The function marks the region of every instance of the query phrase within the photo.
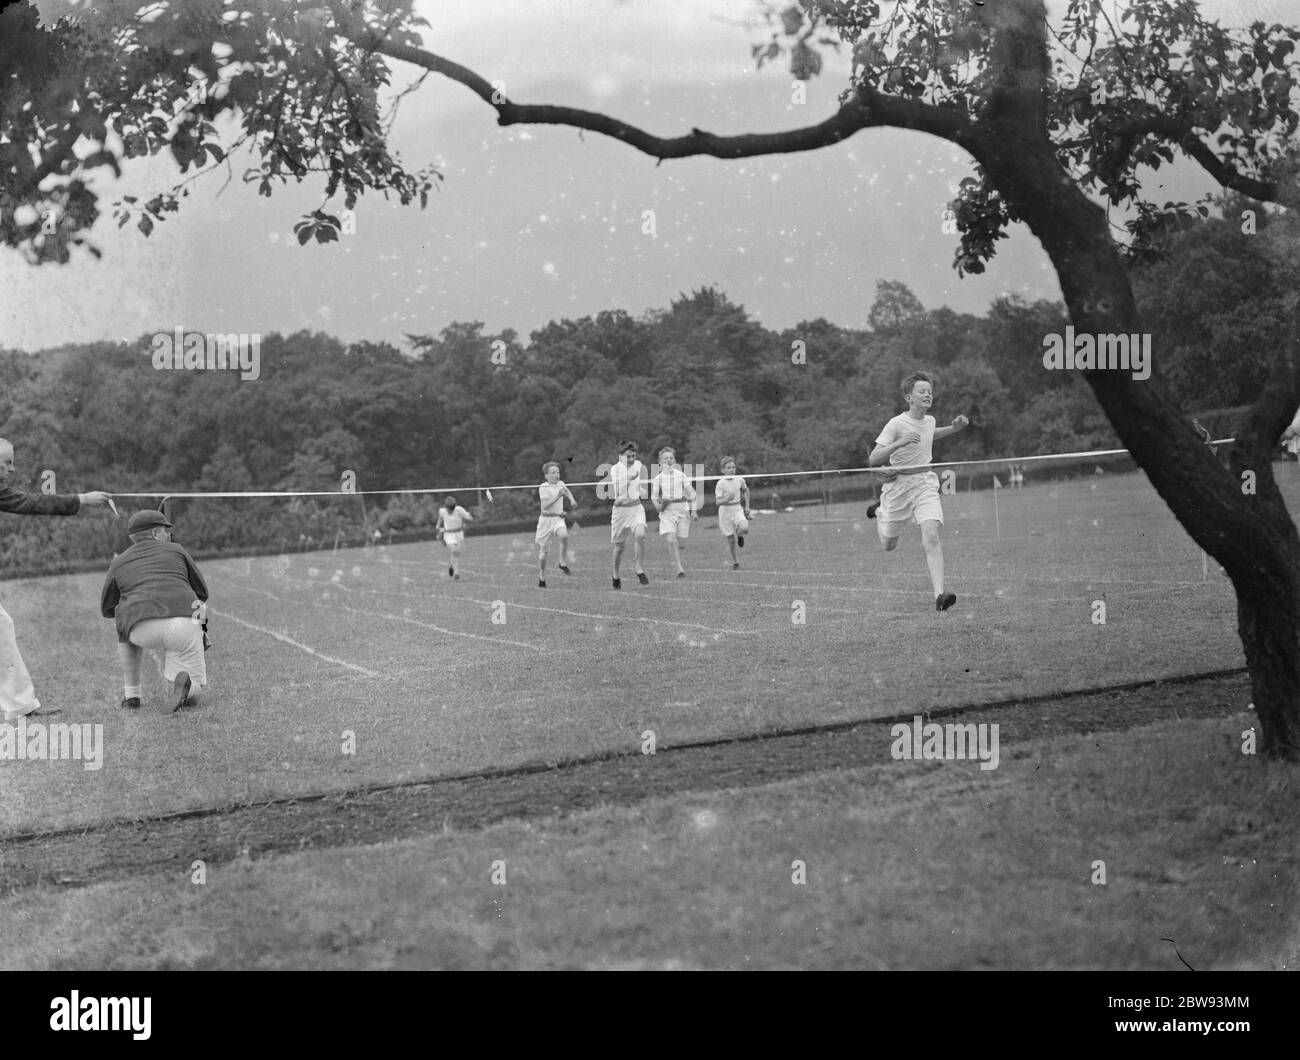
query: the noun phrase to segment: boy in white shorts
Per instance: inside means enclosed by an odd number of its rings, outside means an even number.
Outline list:
[[[443,507],[439,512],[436,526],[437,536],[441,537],[450,552],[448,575],[455,580],[459,580],[458,570],[460,553],[464,540],[464,532],[463,528],[465,521],[473,521],[473,517],[467,510],[459,506],[455,495],[450,495],[444,500]]]
[[[963,415],[957,416],[948,427],[937,428],[935,418],[927,413],[933,402],[933,381],[927,373],[912,373],[903,382],[903,395],[908,404],[908,411],[891,419],[878,437],[868,463],[874,468],[889,463],[891,470],[882,486],[880,500],[868,506],[867,516],[877,519],[880,540],[887,552],[894,549],[906,521],[910,519],[919,525],[936,600],[936,610],[947,611],[956,601],[956,595],[944,591],[944,565],[939,530],[943,522],[938,476],[932,471],[922,470],[932,463],[932,441],[964,429],[970,421]]]
[[[744,479],[736,474],[736,462],[732,456],[724,456],[720,462],[722,476],[715,485],[715,499],[718,510],[719,528],[728,543],[732,560],[732,570],[740,570],[736,548],[744,548],[744,535],[749,531],[750,505],[749,490]]]
[[[666,539],[671,557],[677,569],[677,578],[682,579],[686,577],[680,556],[680,549],[684,548],[689,532],[691,519],[696,517],[695,504],[697,494],[684,473],[676,464],[675,451],[668,446],[659,452],[660,471],[651,482],[651,500],[659,514],[659,535]]]
[[[604,465],[597,469],[598,478],[607,476],[603,494],[614,501],[611,517],[612,567],[612,585],[614,590],[621,590],[620,566],[627,536],[631,534],[634,544],[634,570],[641,585],[650,584],[643,568],[646,521],[642,500],[645,483],[643,477],[644,468],[637,458],[637,445],[628,439],[619,442],[619,461],[612,466]]]
[[[551,538],[558,538],[561,545],[561,553],[558,568],[566,575],[570,574],[567,546],[568,532],[563,513],[564,499],[568,500],[570,507],[576,507],[576,500],[560,478],[560,464],[556,461],[549,461],[542,466],[546,480],[539,488],[541,510],[534,540],[539,548],[539,576],[538,587],[546,588],[546,562]]]

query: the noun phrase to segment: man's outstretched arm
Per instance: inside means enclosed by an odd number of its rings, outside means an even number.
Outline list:
[[[110,495],[103,491],[93,491],[81,494],[51,494],[29,493],[7,487],[0,487],[0,512],[23,515],[70,516],[78,514],[82,507],[95,507],[109,504]]]

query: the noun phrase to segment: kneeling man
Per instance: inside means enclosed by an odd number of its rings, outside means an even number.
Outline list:
[[[164,660],[163,676],[169,687],[160,709],[164,713],[172,713],[184,703],[193,703],[207,683],[203,636],[204,604],[208,598],[208,588],[191,555],[171,538],[172,525],[160,511],[144,510],[133,514],[127,528],[133,544],[111,562],[101,594],[101,614],[116,621],[124,680],[123,709],[138,709],[141,703],[140,671],[144,648],[162,651]]]

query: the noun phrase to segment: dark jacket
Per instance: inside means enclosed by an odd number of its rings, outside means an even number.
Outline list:
[[[22,515],[38,515],[67,516],[76,515],[80,508],[80,497],[75,494],[32,494],[11,489],[6,486],[0,486],[0,512]]]
[[[104,617],[115,617],[119,641],[127,642],[131,630],[138,622],[148,619],[192,616],[195,599],[206,601],[209,595],[207,586],[193,559],[183,547],[173,542],[148,539],[135,543],[113,560],[107,573],[101,596],[101,612]]]

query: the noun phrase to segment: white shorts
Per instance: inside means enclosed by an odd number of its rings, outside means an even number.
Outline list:
[[[535,535],[535,542],[539,545],[546,545],[552,536],[563,539],[568,537],[567,527],[563,516],[557,516],[541,515],[538,522]]]
[[[674,533],[681,539],[687,538],[689,534],[691,515],[689,505],[681,502],[674,502],[666,505],[659,515],[659,535]]]
[[[892,481],[885,482],[881,488],[881,498],[876,517],[879,522],[879,532],[882,537],[891,538],[899,536],[907,521],[911,518],[918,526],[922,521],[933,520],[943,524],[943,514],[940,499],[938,477],[933,471],[909,475],[901,475]]]
[[[643,533],[646,526],[646,518],[643,504],[638,503],[630,506],[616,506],[612,509],[611,526],[611,541],[618,544],[630,531],[634,532],[639,528]]]
[[[465,534],[463,530],[457,531],[444,531],[443,540],[448,547],[463,545]]]
[[[738,504],[729,504],[718,507],[719,530],[726,537],[747,533],[749,529],[749,522],[744,516],[742,507]]]
[[[135,624],[129,634],[129,641],[138,647],[164,652],[164,679],[170,683],[181,670],[187,672],[195,688],[206,686],[206,668],[201,625],[188,616],[163,619],[145,619]]]

